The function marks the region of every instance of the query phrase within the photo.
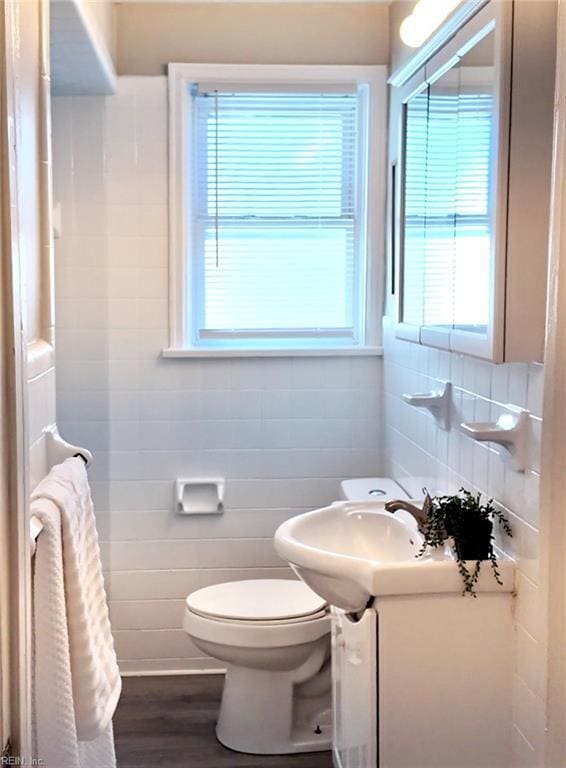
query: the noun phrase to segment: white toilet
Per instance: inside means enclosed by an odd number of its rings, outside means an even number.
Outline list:
[[[329,750],[331,746],[331,705],[330,614],[326,602],[301,581],[267,579],[224,583],[204,588],[188,595],[183,626],[194,642],[204,653],[225,663],[227,670],[216,733],[220,742],[233,750],[254,754],[282,754]],[[388,478],[365,478],[341,483],[341,497],[350,500],[386,501],[393,498],[406,498],[401,488]]]
[[[255,754],[279,754],[328,750],[331,742],[330,695],[330,618],[325,601],[300,581],[271,579],[233,582],[207,587],[192,594],[186,600],[184,628],[199,648],[207,654],[226,663],[227,670],[216,733],[220,742],[233,750]]]

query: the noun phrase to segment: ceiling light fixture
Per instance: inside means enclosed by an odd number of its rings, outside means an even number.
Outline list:
[[[404,19],[400,26],[400,37],[404,44],[413,48],[419,48],[458,5],[463,0],[418,0],[411,14]]]

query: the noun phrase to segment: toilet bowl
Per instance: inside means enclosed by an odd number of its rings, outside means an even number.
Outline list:
[[[325,601],[299,581],[268,579],[225,583],[198,590],[187,598],[183,627],[202,652],[226,663],[227,670],[216,733],[220,742],[233,750],[255,754],[282,754],[326,750],[331,748],[330,677],[330,618]]]

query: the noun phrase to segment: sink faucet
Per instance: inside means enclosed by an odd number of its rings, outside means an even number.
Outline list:
[[[407,501],[403,500],[392,500],[385,503],[385,508],[388,512],[393,513],[399,510],[404,510],[414,517],[420,529],[427,518],[432,502],[432,500],[427,492],[422,509]]]

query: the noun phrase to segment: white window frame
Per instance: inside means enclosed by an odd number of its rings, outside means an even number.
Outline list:
[[[169,347],[163,350],[163,357],[227,357],[377,355],[382,354],[381,333],[385,240],[386,151],[387,121],[387,66],[309,65],[175,64],[168,66],[169,94],[169,218],[170,332]],[[365,173],[365,193],[360,212],[366,223],[364,244],[360,260],[361,284],[360,295],[365,297],[359,320],[361,338],[359,344],[330,346],[327,342],[319,347],[272,347],[213,348],[193,345],[187,330],[187,318],[192,294],[193,264],[189,249],[189,186],[186,181],[191,176],[190,85],[200,81],[231,84],[318,85],[365,85],[368,91],[366,128],[368,137],[361,135],[360,147],[365,151],[359,162]]]

